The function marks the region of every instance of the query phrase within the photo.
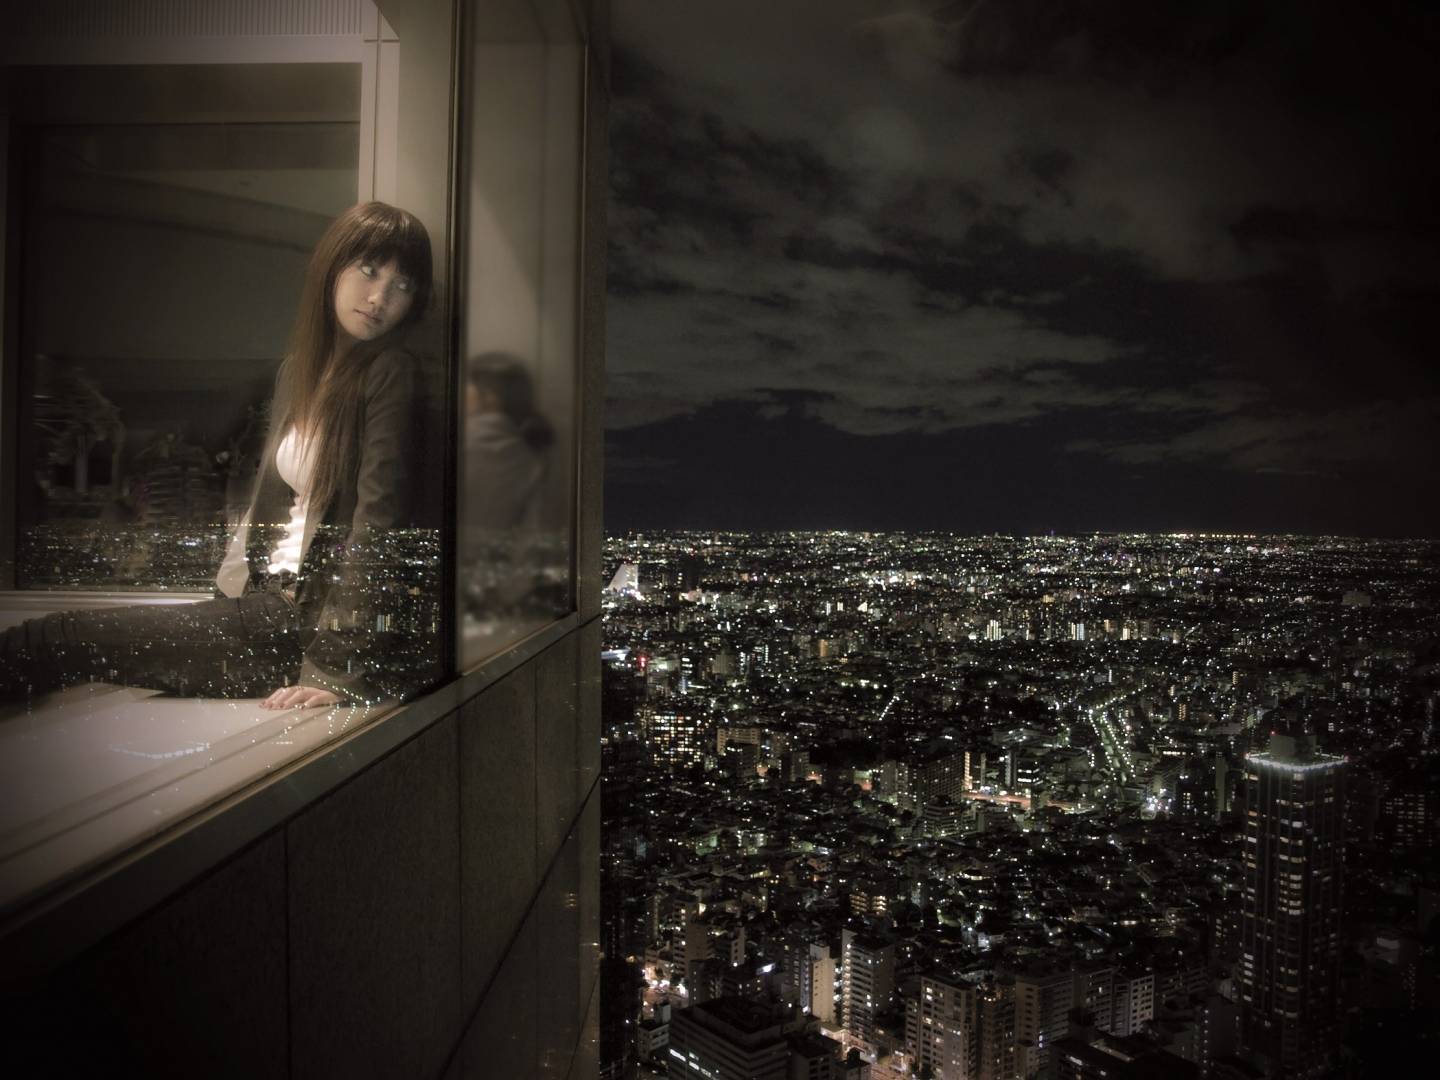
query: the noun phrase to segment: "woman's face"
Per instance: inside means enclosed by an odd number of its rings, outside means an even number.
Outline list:
[[[334,302],[340,345],[345,346],[374,340],[394,329],[409,311],[413,300],[413,281],[402,273],[393,259],[383,263],[362,259],[347,265],[336,280]]]

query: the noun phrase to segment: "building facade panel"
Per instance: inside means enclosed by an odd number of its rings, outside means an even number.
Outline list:
[[[457,728],[453,715],[420,736],[293,821],[287,829],[288,925],[293,1068],[298,1076],[355,1075],[368,1069],[392,1076],[419,1067],[424,1075],[436,1074],[448,1056],[447,1034],[458,1031],[462,1012],[460,977],[460,878]]]
[[[579,770],[579,633],[569,635],[541,657],[536,670],[536,748],[537,752],[536,797],[537,851],[553,851],[568,833],[581,806],[578,776]]]
[[[602,646],[601,623],[598,618],[582,625],[580,632],[578,685],[579,689],[577,736],[577,781],[579,798],[585,799],[599,778],[601,769],[601,730],[602,726],[601,685],[601,658]]]
[[[600,1063],[600,992],[598,983],[593,986],[589,1003],[583,1015],[579,1038],[572,1058],[567,1080],[595,1080],[599,1073]]]
[[[577,826],[578,857],[580,862],[577,904],[579,916],[578,955],[580,981],[580,1001],[582,1009],[587,1008],[598,984],[602,949],[600,878],[602,830],[600,790],[597,782],[584,804]]]
[[[23,993],[6,993],[0,1031],[6,1046],[7,1070],[20,1075],[86,1075],[108,1063],[131,1062],[137,1075],[286,1076],[288,1034],[285,932],[285,841],[278,830]],[[225,1002],[223,1014],[216,1014],[216,1001]]]
[[[536,778],[534,671],[523,669],[509,675],[464,705],[459,715],[462,935],[464,946],[462,978],[466,1002],[475,1000],[487,985],[532,902],[539,883],[534,807]]]
[[[543,1004],[538,965],[539,915],[532,909],[514,938],[494,979],[474,1008],[455,1056],[462,1064],[462,1076],[467,1080],[489,1080],[493,1077],[539,1075],[539,1029],[548,1014]]]
[[[538,1029],[539,1076],[563,1080],[580,1033],[580,1026],[588,995],[582,1000],[580,955],[578,945],[580,938],[580,898],[581,886],[580,831],[578,822],[562,843],[541,887],[535,910],[538,921],[537,972],[542,1001],[549,1006],[549,1017]]]

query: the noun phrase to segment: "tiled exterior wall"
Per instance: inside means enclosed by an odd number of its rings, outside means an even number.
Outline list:
[[[8,1058],[25,1063],[18,1075],[101,1075],[283,1077],[594,1077],[597,1068],[598,870],[598,707],[599,623],[591,621],[178,894],[50,975],[38,992],[7,1004],[3,1026]]]

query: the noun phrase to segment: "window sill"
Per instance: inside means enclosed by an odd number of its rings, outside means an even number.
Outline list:
[[[390,703],[374,706],[265,710],[256,699],[171,698],[149,690],[90,683],[51,693],[36,707],[12,706],[0,713],[0,910],[8,913],[102,861],[137,844],[393,707]]]
[[[167,697],[150,690],[89,683],[48,694],[31,703],[0,706],[0,913],[7,915],[172,826],[390,708],[390,704],[369,707],[273,711],[260,708],[258,699],[223,700]],[[0,629],[57,609],[91,609],[142,604],[181,604],[209,598],[209,594],[156,592],[60,592],[36,590],[0,593]]]

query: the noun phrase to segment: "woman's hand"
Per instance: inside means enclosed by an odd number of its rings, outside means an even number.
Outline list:
[[[317,687],[301,686],[292,686],[279,688],[260,703],[262,708],[269,709],[303,708],[313,706],[329,706],[339,704],[340,698],[335,693]]]

